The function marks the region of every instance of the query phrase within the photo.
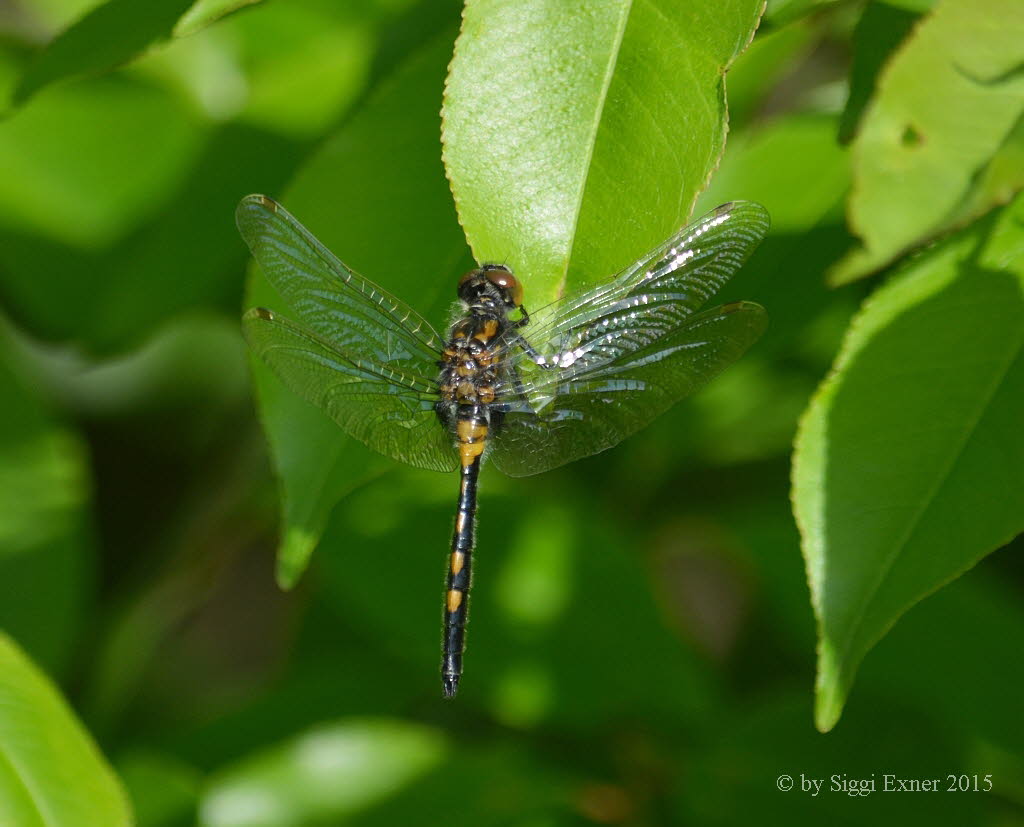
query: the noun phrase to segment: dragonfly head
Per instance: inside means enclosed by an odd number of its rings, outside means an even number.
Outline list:
[[[480,268],[469,271],[460,280],[458,286],[458,297],[469,306],[478,305],[501,307],[508,309],[521,307],[523,296],[522,286],[506,266],[495,264],[484,264]]]

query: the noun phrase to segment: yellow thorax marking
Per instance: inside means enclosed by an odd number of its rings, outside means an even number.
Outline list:
[[[498,330],[498,321],[491,319],[484,322],[482,329],[475,333],[473,338],[485,343],[495,336]]]

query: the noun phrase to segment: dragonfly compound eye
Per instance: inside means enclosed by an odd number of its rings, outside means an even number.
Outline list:
[[[523,293],[522,286],[509,270],[503,266],[494,266],[485,268],[485,274],[490,282],[503,290],[514,307],[518,307],[522,305]]]

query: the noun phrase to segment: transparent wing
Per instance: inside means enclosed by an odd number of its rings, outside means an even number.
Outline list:
[[[264,195],[249,195],[241,201],[236,212],[236,221],[241,234],[272,285],[295,313],[298,321],[354,359],[369,359],[382,364],[400,364],[415,373],[433,375],[443,342],[431,325],[412,309],[369,281],[350,270],[279,204]]]
[[[243,315],[243,329],[249,345],[292,391],[323,410],[347,433],[377,452],[420,468],[441,471],[456,470],[458,463],[451,436],[439,421],[434,408],[438,393],[433,380],[405,370],[400,364],[382,362],[348,352],[326,341],[315,332],[301,327],[262,308],[256,308]]]
[[[530,383],[528,393],[517,394],[495,406],[501,413],[489,456],[498,468],[512,477],[538,473],[610,448],[652,421],[676,402],[698,390],[746,351],[766,328],[767,315],[761,306],[750,302],[735,302],[691,317],[686,323],[647,346],[623,352],[616,358],[588,370],[560,370],[554,379]]]
[[[516,330],[502,343],[508,367],[496,389],[506,411],[490,455],[500,469],[514,476],[535,473],[611,447],[655,418],[674,402],[695,391],[746,350],[765,329],[766,315],[760,306],[743,301],[693,315],[740,268],[766,233],[770,222],[764,208],[748,201],[723,205],[676,234],[608,284],[567,299],[537,324],[527,328],[524,337],[534,351],[528,359]]]

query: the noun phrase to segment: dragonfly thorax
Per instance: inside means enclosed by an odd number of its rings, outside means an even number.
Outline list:
[[[453,325],[441,365],[440,387],[442,400],[450,404],[461,405],[487,405],[495,399],[494,385],[499,375],[499,361],[493,349],[496,341],[507,326],[503,313],[472,312]]]

